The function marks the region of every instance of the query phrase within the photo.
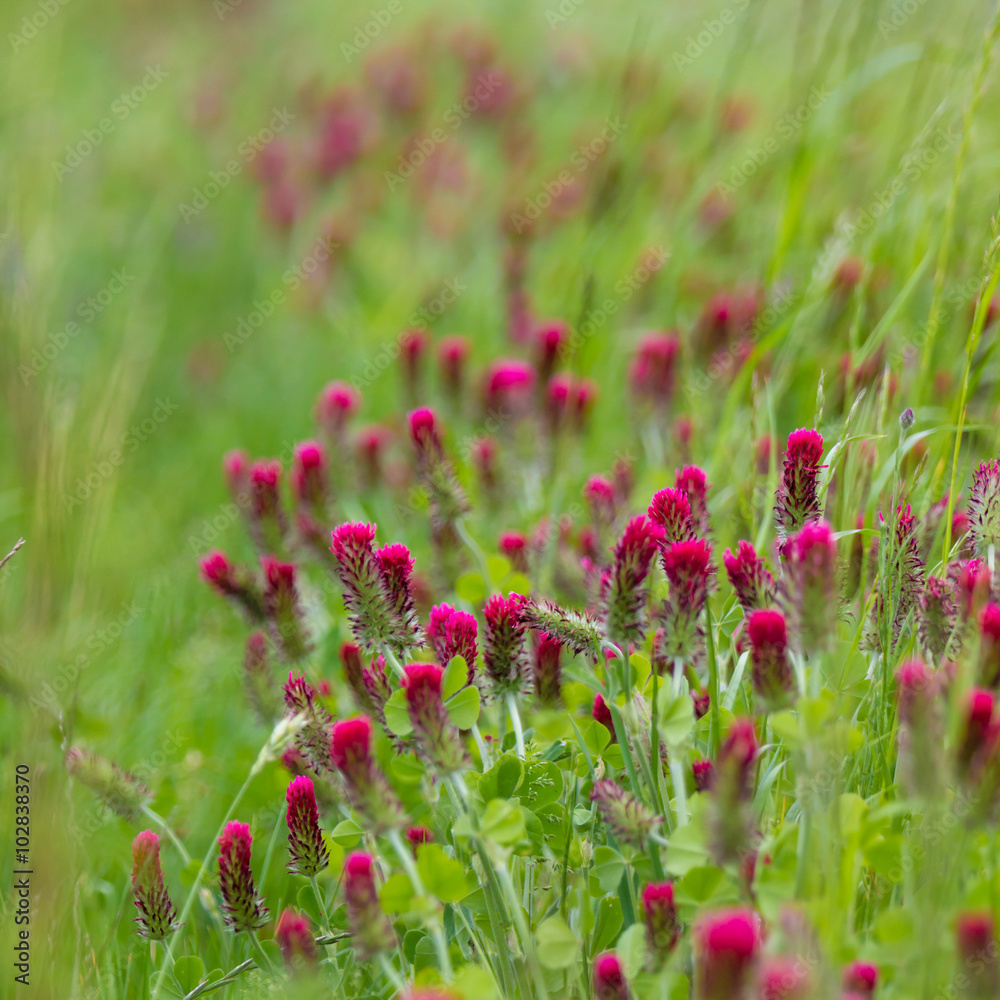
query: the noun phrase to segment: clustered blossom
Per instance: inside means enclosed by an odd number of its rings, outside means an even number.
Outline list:
[[[897,508],[894,531],[889,542],[890,531],[883,517],[878,515],[884,531],[879,545],[888,544],[885,559],[880,558],[880,577],[879,590],[868,629],[874,634],[869,639],[869,645],[874,647],[879,644],[877,636],[882,627],[886,627],[893,647],[904,634],[905,627],[911,614],[918,606],[924,587],[924,564],[919,552],[916,521],[909,505]]]
[[[431,609],[427,638],[436,657],[442,664],[448,664],[454,656],[462,656],[468,667],[468,683],[473,682],[477,653],[478,624],[474,616],[466,612],[460,611],[447,604],[440,604]]]
[[[662,644],[659,651],[667,660],[697,658],[701,657],[703,638],[699,621],[707,599],[714,570],[711,545],[706,539],[697,538],[671,543],[663,547],[661,553],[662,568],[670,586],[670,593],[662,608],[661,617],[663,623]]]
[[[862,997],[869,998],[873,997],[878,978],[878,968],[870,963],[855,961],[843,969],[842,984],[845,991],[852,992]]]
[[[811,982],[808,970],[801,960],[788,956],[777,956],[764,959],[759,974],[759,997],[763,1000],[806,1000],[811,994]]]
[[[436,769],[447,775],[461,770],[467,765],[468,760],[457,729],[449,719],[442,695],[443,670],[439,665],[431,663],[415,663],[407,666],[402,680],[410,721],[422,752]]]
[[[621,647],[641,641],[645,628],[646,593],[641,588],[648,575],[664,533],[658,525],[639,515],[629,521],[615,548],[613,565],[602,581],[600,599],[602,616],[608,637]]]
[[[489,598],[483,610],[485,625],[482,643],[483,663],[494,689],[500,695],[521,691],[530,685],[530,665],[526,645],[525,626],[522,615],[526,600],[520,595],[512,592],[505,597],[501,594],[495,594]]]
[[[371,855],[363,852],[354,852],[344,862],[343,887],[349,927],[353,943],[361,958],[365,960],[395,947],[395,937],[391,924],[380,907],[374,876],[374,861]]]
[[[895,671],[900,729],[898,740],[901,778],[912,794],[933,796],[939,792],[941,774],[939,756],[934,750],[941,740],[938,706],[938,678],[921,660],[908,660]]]
[[[789,435],[782,468],[775,509],[776,519],[781,537],[784,538],[821,519],[818,492],[818,474],[822,467],[823,439],[817,431],[812,429],[798,429]]]
[[[374,834],[403,826],[405,821],[405,811],[371,753],[371,721],[365,716],[358,716],[335,723],[330,738],[329,751],[332,764],[342,775],[351,804]]]
[[[143,807],[149,803],[152,797],[148,788],[135,777],[107,759],[82,748],[73,746],[66,754],[65,763],[69,775],[91,789],[104,804],[118,815],[131,822],[136,821]]]
[[[623,843],[639,848],[643,848],[649,835],[662,820],[656,816],[634,796],[610,779],[602,779],[594,783],[591,795],[592,800],[596,803],[606,824],[616,839]]]
[[[995,552],[1000,542],[1000,464],[995,459],[987,462],[982,462],[976,472],[967,509],[970,537],[978,555],[986,555],[991,547]]]
[[[954,657],[957,653],[961,638],[958,628],[959,609],[954,587],[947,581],[928,575],[919,606],[919,636],[921,644],[929,659],[938,665]]]
[[[329,862],[328,853],[323,841],[318,819],[318,811],[313,783],[308,776],[298,776],[289,784],[286,794],[286,808],[290,861],[288,867],[291,872],[311,878],[327,867]]]
[[[648,508],[649,519],[662,528],[664,536],[663,541],[669,543],[690,539],[695,536],[691,504],[685,491],[678,488],[667,487],[654,494]]]
[[[536,696],[542,705],[557,705],[561,698],[561,661],[563,644],[559,639],[544,632],[534,632],[533,680]]]
[[[836,580],[837,564],[837,544],[829,524],[823,521],[803,527],[797,534],[789,536],[785,544],[786,571],[780,599],[787,616],[793,625],[799,651],[819,650],[825,648],[833,632],[837,614]]]
[[[709,531],[709,516],[707,504],[707,497],[709,485],[704,470],[697,466],[689,465],[676,472],[675,477],[675,487],[685,493],[690,505],[692,526],[696,536],[706,536]]]
[[[677,356],[680,348],[680,337],[675,332],[655,332],[644,336],[640,341],[629,370],[630,384],[637,396],[653,405],[664,406],[670,403],[675,388]]]
[[[275,460],[259,460],[251,464],[249,472],[250,505],[248,511],[250,532],[258,551],[262,554],[281,550],[287,533],[287,525],[280,495],[282,468],[281,463]]]
[[[291,909],[284,909],[279,917],[275,929],[275,937],[280,949],[287,969],[291,972],[296,972],[303,968],[312,968],[318,963],[318,957],[311,924],[307,916]]]
[[[986,911],[970,911],[959,915],[956,925],[957,950],[966,991],[964,995],[971,1000],[985,1000],[1000,995],[1000,963],[995,923],[992,913]]]
[[[443,533],[450,529],[469,509],[468,501],[450,462],[445,458],[439,421],[434,411],[428,408],[421,408],[409,413],[410,434],[417,458],[418,471],[428,494],[431,522],[436,538],[440,539]]]
[[[593,988],[595,1000],[628,1000],[631,995],[620,961],[617,955],[611,952],[604,952],[595,958],[593,968]]]
[[[264,925],[268,916],[268,909],[258,894],[251,868],[251,833],[247,824],[234,821],[227,824],[218,840],[219,854],[219,879],[227,925],[236,932],[250,932]]]
[[[416,628],[411,586],[412,561],[404,546],[388,546],[376,553],[373,546],[377,526],[364,523],[345,523],[333,530],[331,550],[336,560],[338,575],[344,589],[345,604],[351,614],[350,621],[355,638],[363,646],[378,646],[383,643],[400,652],[420,641]]]
[[[775,582],[772,576],[750,542],[741,540],[738,544],[735,556],[727,547],[723,557],[723,561],[729,581],[744,612],[748,617],[754,610],[766,608],[774,603],[776,592]]]
[[[131,884],[135,905],[140,913],[135,919],[140,935],[151,940],[161,940],[177,929],[176,913],[166,887],[161,863],[159,837],[151,831],[145,830],[133,840],[132,851],[133,863]]]

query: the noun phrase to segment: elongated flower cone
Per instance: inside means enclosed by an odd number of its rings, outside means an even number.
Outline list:
[[[561,700],[561,660],[563,645],[560,640],[543,632],[535,632],[533,671],[534,688],[539,702],[547,707],[559,704]]]
[[[605,700],[600,693],[596,693],[594,697],[592,708],[592,717],[607,729],[610,735],[610,742],[614,743],[618,741],[614,728],[612,714]]]
[[[950,564],[948,570],[948,579],[953,583],[961,617],[965,620],[974,620],[983,608],[992,598],[992,590],[989,570],[985,560],[973,559],[957,564]]]
[[[640,643],[646,628],[646,593],[643,587],[659,545],[665,536],[663,530],[656,524],[640,515],[629,521],[615,548],[613,568],[602,587],[600,598],[602,616],[608,637],[623,649],[630,643]]]
[[[442,684],[443,670],[439,665],[431,663],[417,663],[406,666],[402,685],[405,691],[408,711],[412,727],[422,752],[436,769],[445,774],[461,771],[467,766],[468,760],[457,729],[449,720],[442,696]]]
[[[745,614],[749,616],[752,611],[768,607],[774,603],[776,590],[774,579],[750,543],[746,541],[740,541],[735,555],[727,548],[724,554],[723,561],[729,581]]]
[[[162,940],[178,927],[175,910],[166,887],[160,857],[159,837],[151,831],[145,830],[133,840],[132,849],[133,865],[131,879],[132,892],[139,914],[135,919],[140,935],[151,940]]]
[[[372,657],[370,665],[364,668],[362,679],[374,715],[384,729],[386,728],[384,711],[386,703],[393,693],[393,687],[387,671],[385,661],[382,656]]]
[[[265,607],[268,623],[276,646],[288,662],[296,662],[304,657],[311,648],[305,628],[302,611],[295,582],[295,566],[291,563],[283,562],[271,556],[265,556],[260,559],[265,578]]]
[[[324,387],[317,402],[316,415],[319,424],[329,442],[342,444],[348,423],[361,405],[361,394],[351,386],[342,382],[333,382]]]
[[[657,652],[669,662],[678,658],[700,660],[703,654],[704,639],[699,622],[706,603],[714,572],[711,544],[704,539],[691,539],[664,545],[661,554],[662,567],[670,585],[670,592],[662,611],[662,644]]]
[[[964,728],[956,750],[956,768],[961,778],[968,778],[976,774],[983,766],[1000,738],[1000,728],[995,717],[995,697],[992,691],[975,688],[968,693],[964,716]]]
[[[942,784],[940,744],[942,740],[937,678],[921,660],[911,660],[903,663],[896,671],[896,675],[900,731],[898,739],[900,759],[900,773],[905,785],[911,794],[930,796],[938,794]]]
[[[648,836],[662,820],[655,815],[633,795],[610,779],[602,779],[594,783],[591,795],[592,801],[596,803],[603,819],[616,840],[640,848],[644,848]]]
[[[808,969],[802,960],[788,956],[779,956],[764,960],[759,975],[758,997],[762,1000],[805,1000],[812,995],[810,978]]]
[[[648,510],[648,518],[663,529],[663,542],[670,543],[695,538],[694,524],[691,505],[687,494],[683,489],[669,487],[659,491],[652,497]]]
[[[248,636],[245,647],[243,667],[243,681],[246,697],[256,717],[265,725],[272,725],[281,716],[283,707],[281,694],[272,672],[268,654],[267,640],[263,632],[255,631]]]
[[[381,909],[375,883],[373,857],[367,853],[354,852],[345,860],[343,882],[349,927],[353,943],[360,957],[365,960],[395,947],[395,937],[391,924]]]
[[[107,759],[82,748],[73,746],[66,754],[65,765],[69,775],[92,790],[103,805],[131,823],[137,820],[142,808],[150,802],[152,797],[147,787],[135,777]]]
[[[328,743],[331,718],[315,690],[303,676],[290,673],[284,691],[287,715],[300,717],[301,724],[295,735],[295,746],[314,772],[320,774],[329,769]]]
[[[346,642],[340,646],[339,657],[345,679],[356,701],[361,707],[366,709],[371,707],[371,700],[364,684],[364,668],[362,660],[360,647],[354,643]]]
[[[509,419],[523,417],[531,410],[536,380],[536,373],[532,364],[516,359],[501,359],[491,365],[484,380],[483,389],[483,401],[487,413],[499,416],[505,416]]]
[[[201,573],[203,578],[217,593],[237,604],[250,622],[261,622],[265,619],[264,599],[259,587],[251,580],[245,572],[237,568],[223,552],[214,550],[201,560]]]
[[[447,395],[454,401],[460,400],[464,392],[467,364],[470,348],[468,339],[461,336],[448,336],[439,341],[437,358],[441,382]]]
[[[646,335],[640,341],[629,368],[629,383],[635,395],[648,404],[663,408],[669,405],[675,389],[677,356],[680,349],[680,336],[674,332],[655,332]]]
[[[759,920],[751,910],[735,909],[708,914],[697,923],[694,933],[695,961],[695,1000],[752,1000],[751,992],[760,944]]]
[[[843,971],[842,982],[844,990],[869,998],[873,998],[878,980],[878,972],[877,967],[869,963],[856,961],[845,967]]]
[[[251,465],[249,472],[250,505],[248,511],[250,533],[259,554],[282,551],[287,533],[287,520],[280,496],[282,469],[281,463],[275,460],[258,460]]]
[[[962,975],[960,996],[965,1000],[984,1000],[1000,996],[1000,965],[995,924],[992,914],[987,912],[968,912],[960,915],[956,925],[956,936],[959,971]]]
[[[695,787],[698,792],[702,792],[710,790],[714,783],[715,771],[713,763],[709,760],[702,759],[692,763],[692,771]]]
[[[440,423],[434,411],[428,408],[421,408],[409,413],[410,436],[416,452],[418,471],[428,494],[432,528],[438,534],[450,527],[470,509],[464,492],[456,477],[451,463],[445,458]]]
[[[967,511],[969,524],[969,534],[978,555],[985,556],[990,547],[997,548],[1000,543],[1000,465],[995,459],[980,464],[975,476]]]
[[[673,950],[679,937],[679,928],[674,898],[674,889],[672,881],[648,883],[643,890],[641,898],[643,914],[645,919],[647,950],[654,967],[658,967]]]
[[[980,682],[985,687],[996,688],[1000,682],[1000,605],[990,603],[983,608],[979,615],[979,666],[978,670]]]
[[[312,780],[306,776],[298,776],[290,784],[286,793],[286,814],[290,860],[288,868],[291,872],[311,878],[327,867],[330,862],[319,825],[317,804]]]
[[[775,513],[780,536],[784,538],[799,531],[805,526],[820,521],[820,508],[818,494],[818,478],[823,452],[823,438],[816,430],[800,429],[789,434],[776,500]]]
[[[392,641],[395,648],[401,649],[422,644],[423,639],[414,600],[412,579],[414,562],[407,547],[399,542],[376,550],[375,555],[390,602],[395,621],[396,631]]]
[[[733,722],[721,746],[714,767],[714,774],[711,786],[711,807],[709,813],[710,849],[719,865],[736,861],[749,850],[753,827],[752,805],[758,744],[752,721],[748,719],[737,718]]]
[[[464,658],[468,667],[468,683],[473,682],[477,652],[478,625],[474,616],[466,612],[458,611],[449,605],[443,604],[432,607],[428,632],[428,638],[436,656],[443,665],[449,663],[454,656],[459,655]]]
[[[620,961],[614,952],[605,952],[595,958],[593,966],[593,991],[595,1000],[627,1000],[631,995]]]
[[[252,838],[247,824],[234,821],[227,824],[222,835],[218,838],[219,854],[219,877],[226,923],[234,932],[252,931],[262,926],[267,920],[268,912],[263,900],[258,895],[251,868],[251,850]]]
[[[599,658],[603,637],[599,622],[589,614],[563,609],[549,601],[541,603],[528,599],[521,610],[521,621],[525,626],[547,634],[556,638],[569,650],[578,655],[585,655],[595,661]]]
[[[499,594],[492,595],[484,607],[483,614],[485,625],[482,642],[483,664],[495,692],[501,696],[507,693],[518,693],[530,686],[530,665],[526,645],[526,628],[521,616],[526,602],[521,595],[512,592],[506,596]]]
[[[287,970],[292,973],[315,968],[319,962],[311,924],[306,915],[291,909],[285,908],[279,917],[275,929],[275,936],[281,951]]]
[[[830,526],[825,521],[814,524],[808,524],[797,533],[788,538],[785,545],[786,573],[781,596],[781,603],[793,627],[797,646],[803,652],[825,648],[832,638],[837,615],[836,579],[837,563],[837,545]]]
[[[959,610],[954,588],[950,582],[929,575],[926,582],[919,609],[919,636],[921,645],[928,659],[939,666],[944,662],[957,656],[963,636],[959,628]]]
[[[692,525],[696,536],[707,536],[710,528],[707,501],[707,495],[709,487],[706,474],[700,467],[688,465],[675,473],[675,487],[686,494],[691,508]]]
[[[333,764],[342,775],[352,805],[374,834],[403,826],[405,822],[405,811],[371,753],[371,722],[365,715],[335,723],[330,739],[330,756]]]
[[[617,517],[619,504],[619,498],[613,482],[604,475],[593,475],[587,481],[583,490],[583,495],[599,534],[603,538],[610,529]]]
[[[787,702],[794,687],[793,671],[788,652],[788,637],[785,619],[781,612],[773,609],[754,610],[747,620],[747,633],[751,642],[752,665],[752,682],[755,690],[768,708],[779,707]]]
[[[329,494],[329,476],[327,455],[323,445],[315,441],[306,441],[295,446],[290,481],[296,505],[307,507],[315,516],[322,517]]]
[[[885,560],[880,556],[880,580],[878,594],[868,626],[869,633],[866,644],[871,648],[880,648],[882,629],[887,631],[893,648],[905,634],[910,615],[917,607],[924,588],[924,565],[919,553],[915,520],[908,505],[897,509],[894,533],[880,513],[879,518],[882,531],[878,546],[889,545]]]

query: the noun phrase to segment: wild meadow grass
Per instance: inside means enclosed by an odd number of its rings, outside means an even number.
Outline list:
[[[4,9],[0,243],[3,409],[0,557],[25,540],[0,570],[3,797],[3,997],[186,997],[737,998],[1000,997],[996,934],[1000,647],[997,313],[997,10],[986,4],[725,1],[688,8],[647,3],[363,4],[15,0]]]

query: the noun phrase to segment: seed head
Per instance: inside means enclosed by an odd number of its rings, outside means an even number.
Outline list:
[[[135,822],[144,806],[151,802],[152,796],[148,789],[135,777],[107,759],[82,748],[73,746],[66,754],[65,765],[70,776],[92,790],[104,805],[126,820]]]

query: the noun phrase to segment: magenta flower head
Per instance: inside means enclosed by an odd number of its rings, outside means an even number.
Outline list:
[[[752,682],[755,690],[768,707],[778,707],[785,703],[794,685],[793,669],[788,654],[788,639],[785,619],[781,612],[773,609],[760,609],[752,612],[747,620],[747,631],[751,645],[752,657]]]
[[[648,508],[648,517],[663,529],[664,542],[670,543],[694,538],[694,528],[691,505],[686,492],[681,489],[668,487],[657,492],[652,498]]]
[[[521,595],[512,592],[505,596],[499,593],[491,596],[483,609],[485,624],[482,647],[484,667],[497,694],[515,693],[526,688],[530,682],[530,665],[526,648],[525,635],[526,628],[522,618],[525,600]]]
[[[394,543],[377,550],[375,556],[392,609],[397,631],[393,644],[399,647],[419,646],[422,642],[422,636],[414,600],[412,579],[414,562],[407,546],[401,543]]]
[[[776,590],[774,579],[758,555],[750,542],[741,540],[738,544],[735,556],[728,548],[724,554],[723,561],[729,581],[745,614],[749,615],[754,610],[768,607],[774,603]]]
[[[545,383],[553,372],[566,346],[569,336],[569,330],[566,323],[559,321],[549,321],[541,325],[534,331],[535,351],[535,365],[537,369],[540,382]]]
[[[468,761],[456,728],[449,720],[442,696],[442,684],[443,670],[439,665],[431,663],[414,663],[406,667],[402,685],[405,691],[408,711],[412,727],[423,753],[437,770],[445,774],[461,771],[467,766]]]
[[[670,402],[675,388],[677,357],[680,347],[680,338],[675,332],[655,332],[646,335],[641,339],[629,369],[629,382],[634,393],[649,404],[665,406]]]
[[[317,804],[312,780],[306,776],[300,776],[293,779],[286,792],[286,816],[288,831],[290,861],[287,867],[291,872],[311,878],[327,867],[330,862],[319,825]]]
[[[361,655],[361,649],[357,644],[349,642],[343,642],[339,651],[339,658],[345,679],[356,701],[364,707],[370,706],[370,699],[364,684],[364,668]]]
[[[956,924],[956,942],[965,991],[962,995],[969,1000],[985,1000],[1000,996],[1000,967],[995,922],[992,914],[986,910],[961,913]]]
[[[281,561],[271,556],[262,556],[261,561],[265,579],[265,608],[269,625],[276,645],[287,661],[295,662],[301,659],[309,652],[310,644],[305,629],[301,607],[295,581],[296,570],[294,564]]]
[[[439,461],[443,456],[443,450],[440,427],[436,414],[432,409],[424,407],[412,411],[408,417],[411,438],[419,460],[421,464]]]
[[[143,808],[153,799],[149,789],[137,778],[112,761],[75,745],[66,754],[64,762],[69,775],[90,789],[105,806],[129,822],[136,822]]]
[[[601,612],[608,637],[622,647],[641,641],[646,625],[646,594],[642,587],[665,533],[660,526],[640,515],[629,521],[615,548],[612,571],[602,587],[601,596]]]
[[[275,930],[275,936],[281,951],[287,969],[292,972],[305,968],[312,968],[316,966],[318,958],[311,925],[307,916],[286,907],[279,916]]]
[[[401,359],[404,381],[409,398],[414,401],[417,397],[421,378],[421,372],[429,341],[426,331],[421,328],[415,328],[403,332],[399,339],[399,345],[401,349]]]
[[[519,532],[504,532],[498,538],[498,549],[510,562],[513,568],[520,573],[528,570],[527,553],[528,543],[523,533]]]
[[[968,694],[964,716],[964,729],[956,750],[956,765],[959,773],[963,778],[977,773],[997,743],[1000,734],[995,716],[995,698],[992,691],[974,687]]]
[[[328,479],[328,462],[325,449],[318,441],[306,441],[295,446],[292,468],[290,476],[292,491],[297,503],[310,508],[316,513],[321,513],[329,492]]]
[[[160,857],[159,837],[151,831],[145,830],[133,840],[132,849],[133,865],[131,879],[132,892],[139,914],[135,919],[140,935],[151,940],[162,940],[178,927],[175,910],[166,887]]]
[[[714,569],[710,542],[703,539],[689,539],[665,545],[661,552],[661,563],[670,586],[670,592],[663,609],[663,630],[660,634],[661,641],[658,647],[658,655],[665,658],[668,663],[679,658],[701,658],[703,640],[699,620],[706,603]]]
[[[780,537],[784,538],[821,519],[818,491],[818,473],[822,469],[823,437],[814,429],[798,429],[789,435],[774,509]]]
[[[249,482],[249,470],[250,462],[246,453],[240,450],[232,450],[223,457],[223,472],[230,494],[237,506],[245,510],[250,503]]]
[[[333,530],[331,551],[336,559],[338,575],[344,590],[345,604],[351,614],[351,627],[357,641],[363,646],[378,646],[384,642],[400,652],[416,641],[416,616],[413,607],[411,584],[412,562],[404,546],[388,546],[376,553],[373,547],[376,530],[375,524],[347,522]]]
[[[732,723],[719,751],[712,779],[709,817],[710,849],[717,862],[723,864],[738,860],[747,850],[753,828],[752,802],[754,789],[758,744],[752,720],[737,717]]]
[[[287,714],[298,718],[300,723],[295,735],[295,747],[317,775],[329,769],[328,735],[331,718],[312,685],[302,676],[290,672],[284,688],[284,697]]]
[[[559,639],[542,632],[535,632],[533,668],[534,688],[539,701],[544,705],[557,705],[561,699],[561,658],[563,645]]]
[[[759,1000],[804,1000],[811,995],[811,982],[808,969],[801,960],[790,956],[779,956],[765,959],[760,970],[758,992]]]
[[[808,524],[786,540],[784,554],[788,564],[783,595],[796,625],[799,647],[806,651],[825,647],[834,630],[837,611],[836,583],[837,561],[837,544],[829,524],[825,522]]]
[[[440,604],[431,609],[428,631],[428,637],[435,655],[440,662],[446,664],[455,656],[463,656],[468,667],[468,683],[473,681],[477,650],[478,625],[474,616],[466,612],[458,611],[448,604]]]
[[[695,534],[701,536],[707,535],[709,531],[709,517],[707,503],[707,495],[709,487],[706,474],[699,466],[688,465],[675,473],[675,487],[686,494],[691,508],[692,522]]]
[[[483,493],[490,497],[496,493],[498,486],[497,451],[497,442],[491,437],[486,436],[474,439],[471,445],[471,456]]]
[[[263,724],[271,725],[282,713],[282,701],[272,672],[268,654],[267,639],[262,631],[254,631],[248,636],[245,646],[243,669],[243,684],[246,697],[256,716]]]
[[[894,543],[891,549],[891,564],[886,566],[882,574],[889,582],[880,588],[872,615],[870,626],[877,630],[879,623],[894,609],[890,629],[894,646],[903,632],[910,614],[918,605],[924,586],[924,563],[919,553],[919,549],[916,521],[911,512],[910,505],[897,507],[894,535]],[[889,528],[880,512],[879,520],[883,533],[879,544],[884,544]]]
[[[583,490],[583,495],[590,509],[593,520],[600,528],[605,528],[611,525],[616,518],[619,499],[613,483],[607,477],[600,475],[593,475],[587,481]]]
[[[673,883],[668,881],[647,884],[643,890],[641,899],[646,928],[647,951],[657,964],[667,957],[675,947],[679,934],[679,929],[675,904]]]
[[[412,846],[415,852],[420,845],[433,842],[434,838],[431,830],[425,826],[414,825],[409,827],[406,831],[405,836],[408,843]]]
[[[967,510],[969,522],[969,534],[978,555],[986,555],[990,548],[996,550],[1000,542],[1000,464],[995,460],[981,463],[975,475]]]
[[[238,605],[252,622],[263,622],[265,615],[263,597],[258,588],[246,574],[239,570],[235,566],[224,553],[218,550],[212,550],[200,563],[202,578],[218,593]]]
[[[468,501],[450,462],[445,458],[439,422],[434,411],[428,408],[421,408],[409,413],[410,433],[417,457],[417,465],[423,486],[427,492],[431,523],[436,538],[440,539],[446,529],[453,529],[454,523],[469,510]]]
[[[593,966],[593,991],[595,1000],[629,1000],[630,992],[620,961],[614,952],[605,952],[600,954],[595,958]]]
[[[358,391],[346,383],[335,381],[327,385],[322,391],[318,399],[316,412],[317,420],[329,440],[342,441],[348,422],[360,407],[361,397]]]
[[[699,1000],[736,1000],[750,995],[760,943],[760,931],[758,918],[752,911],[745,909],[732,909],[708,914],[695,927],[695,997]]]
[[[634,796],[610,779],[603,779],[594,782],[591,795],[592,801],[596,803],[604,821],[612,835],[620,842],[643,850],[649,835],[661,820]]]
[[[849,991],[869,999],[873,997],[878,978],[878,970],[875,965],[855,960],[843,969],[842,984],[845,991]]]
[[[921,660],[910,660],[902,663],[895,673],[900,729],[898,738],[899,762],[898,768],[902,781],[912,794],[930,796],[940,794],[942,756],[940,752],[940,745],[943,739],[939,715],[940,680]]]
[[[387,429],[377,424],[361,428],[357,433],[354,442],[357,464],[361,477],[361,485],[363,490],[374,490],[381,484],[383,477],[383,468],[384,454],[391,436]]]
[[[258,460],[251,465],[249,473],[250,506],[248,511],[250,530],[255,544],[260,552],[275,551],[280,549],[287,531],[287,524],[280,496],[280,485],[282,473],[281,463],[276,460]]]
[[[358,716],[335,723],[330,739],[330,757],[334,766],[343,776],[348,795],[352,805],[374,834],[401,827],[406,819],[403,808],[371,753],[371,721],[365,716]]]
[[[441,339],[438,348],[438,362],[441,380],[445,390],[454,400],[460,398],[464,390],[467,362],[470,351],[469,341],[463,336],[449,336]]]
[[[227,925],[235,932],[252,931],[262,926],[267,921],[268,911],[263,901],[258,895],[251,868],[251,833],[247,824],[234,821],[227,824],[222,835],[218,838],[219,854],[219,879]]]
[[[592,708],[592,716],[594,720],[605,727],[608,731],[610,735],[610,742],[613,743],[617,742],[617,737],[614,729],[613,718],[610,709],[602,695],[599,693],[595,693]]]
[[[959,609],[955,594],[955,589],[950,582],[928,575],[919,606],[919,636],[922,647],[930,660],[938,666],[957,655],[961,634],[957,628]]]
[[[489,413],[509,417],[523,416],[530,410],[536,381],[536,372],[531,364],[520,360],[506,359],[495,362],[487,373],[484,385],[484,404]]]
[[[995,688],[1000,682],[1000,605],[988,603],[979,614],[979,631],[980,635],[979,656],[979,681],[984,687]]]
[[[951,564],[948,569],[948,579],[954,582],[955,594],[961,616],[967,620],[974,618],[991,597],[992,588],[989,568],[983,559],[971,559],[957,565]]]
[[[700,792],[708,791],[713,786],[714,782],[715,772],[713,763],[709,760],[705,759],[701,759],[693,762],[692,767],[692,773],[696,790]]]
[[[354,945],[360,957],[366,960],[395,947],[395,936],[389,920],[381,910],[374,877],[374,862],[371,854],[355,852],[347,857],[344,864],[343,887],[349,927]]]

